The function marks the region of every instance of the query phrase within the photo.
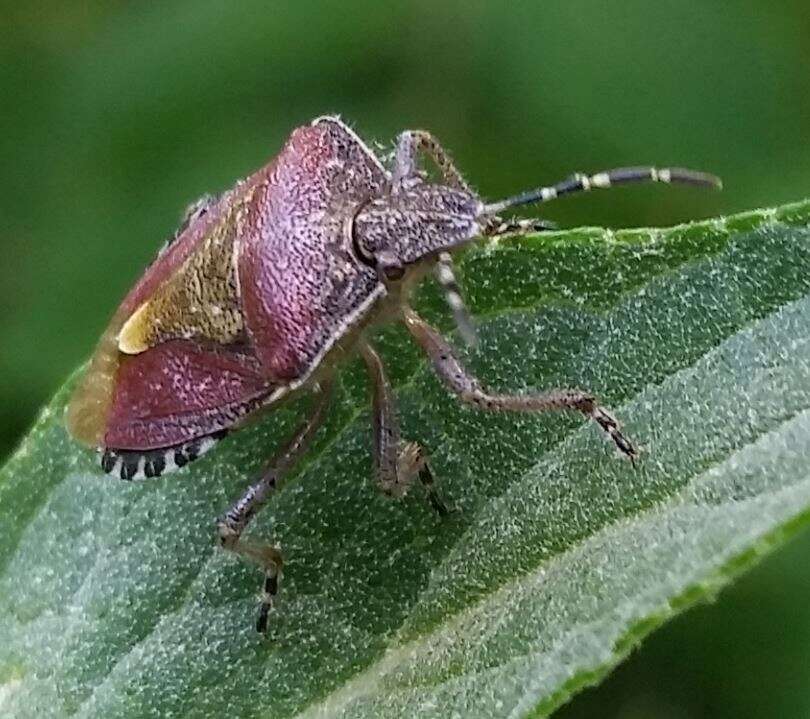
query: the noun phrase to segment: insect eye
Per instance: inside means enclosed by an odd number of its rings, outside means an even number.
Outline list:
[[[369,204],[361,207],[351,220],[351,225],[349,230],[354,251],[358,259],[363,263],[375,269],[381,277],[390,282],[397,281],[403,278],[405,274],[405,268],[399,256],[394,250],[387,247],[389,241],[386,233],[379,231],[386,229],[384,223],[380,222],[379,218],[375,218],[373,212],[368,216],[363,215]]]

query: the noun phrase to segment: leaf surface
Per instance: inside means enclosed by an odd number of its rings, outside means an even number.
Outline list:
[[[368,385],[357,362],[346,366],[330,419],[304,463],[256,521],[250,532],[279,542],[287,562],[270,641],[253,632],[259,575],[214,547],[213,521],[239,493],[300,416],[304,403],[287,406],[226,440],[179,475],[140,484],[117,482],[100,475],[93,453],[79,448],[65,433],[61,417],[73,381],[59,393],[0,475],[0,715],[18,717],[514,717],[546,715],[581,687],[597,680],[649,631],[695,601],[710,597],[731,578],[808,522],[810,499],[810,202],[664,230],[577,230],[485,245],[468,252],[462,264],[463,282],[480,326],[481,345],[464,358],[488,386],[514,390],[576,385],[594,391],[617,414],[644,452],[637,470],[617,458],[595,428],[572,415],[488,415],[461,408],[449,398],[399,329],[386,329],[378,339],[397,385],[406,436],[428,446],[443,495],[460,510],[444,521],[434,516],[417,489],[399,504],[385,499],[371,487]],[[427,286],[418,299],[423,313],[449,329],[436,288]]]

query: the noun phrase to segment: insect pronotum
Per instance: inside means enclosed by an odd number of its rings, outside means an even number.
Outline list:
[[[68,408],[67,424],[73,437],[99,450],[104,471],[127,480],[155,477],[184,467],[262,408],[271,407],[295,391],[308,389],[316,395],[311,414],[258,478],[217,522],[221,546],[258,564],[265,574],[257,629],[265,631],[283,560],[272,545],[243,538],[244,530],[306,448],[327,410],[336,356],[356,348],[366,364],[373,384],[374,472],[378,486],[388,495],[400,497],[419,479],[436,511],[447,512],[435,490],[426,454],[420,446],[401,437],[393,393],[381,360],[367,336],[367,328],[382,321],[401,321],[428,356],[438,377],[459,400],[482,409],[526,412],[571,409],[593,420],[623,456],[634,462],[637,452],[617,421],[587,390],[559,389],[520,395],[490,393],[465,369],[447,340],[408,306],[413,285],[433,270],[463,337],[473,339],[474,331],[453,272],[452,253],[480,238],[533,232],[548,227],[540,220],[503,218],[502,213],[516,206],[538,203],[576,192],[644,181],[720,186],[718,177],[685,169],[623,168],[572,178],[487,204],[471,189],[436,139],[423,130],[402,132],[390,170],[349,127],[336,117],[323,117],[295,130],[274,160],[217,198],[205,197],[190,208],[177,234],[122,302],[100,340],[89,367]],[[438,166],[440,182],[429,181],[418,165],[422,154]]]

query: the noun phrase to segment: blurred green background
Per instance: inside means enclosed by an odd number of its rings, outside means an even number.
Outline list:
[[[0,455],[7,455],[49,396],[90,351],[113,308],[178,220],[183,207],[207,191],[222,190],[272,156],[292,128],[322,113],[341,113],[365,137],[386,145],[403,127],[428,127],[441,138],[481,194],[493,198],[582,170],[637,163],[679,164],[716,171],[727,181],[723,194],[653,187],[619,189],[549,205],[544,214],[564,226],[587,224],[618,226],[665,224],[789,201],[810,196],[810,10],[806,0],[648,1],[449,2],[226,2],[211,0],[165,0],[159,3],[39,1],[0,8],[0,308]],[[725,593],[717,604],[694,609],[659,632],[600,688],[584,693],[558,714],[562,717],[810,717],[810,537],[804,536]]]

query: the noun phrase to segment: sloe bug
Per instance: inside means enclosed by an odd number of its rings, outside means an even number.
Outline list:
[[[89,367],[68,408],[67,425],[74,438],[100,450],[103,470],[127,480],[155,477],[185,466],[262,408],[272,407],[295,391],[309,389],[316,395],[311,414],[262,474],[217,522],[221,546],[259,564],[264,573],[264,588],[257,628],[265,631],[282,564],[280,552],[268,544],[242,539],[243,531],[305,449],[326,412],[336,357],[356,348],[366,364],[373,384],[374,468],[377,483],[386,494],[401,497],[416,478],[422,482],[435,509],[447,512],[434,490],[426,455],[416,443],[402,441],[393,394],[382,361],[366,337],[366,328],[383,321],[402,321],[428,356],[439,378],[461,401],[488,410],[524,411],[575,410],[595,421],[623,455],[633,461],[637,452],[611,414],[588,392],[561,388],[538,394],[492,394],[464,369],[447,340],[413,311],[407,301],[415,283],[433,269],[464,338],[474,333],[453,273],[452,253],[479,238],[534,232],[545,227],[540,220],[502,219],[503,211],[581,191],[643,181],[721,186],[717,177],[684,169],[622,168],[587,176],[583,175],[487,204],[470,188],[439,143],[426,131],[405,131],[399,136],[390,172],[350,128],[336,117],[323,117],[295,130],[276,159],[217,198],[204,198],[189,209],[177,234],[122,302],[102,336]],[[420,154],[436,163],[442,182],[431,182],[419,167]]]

